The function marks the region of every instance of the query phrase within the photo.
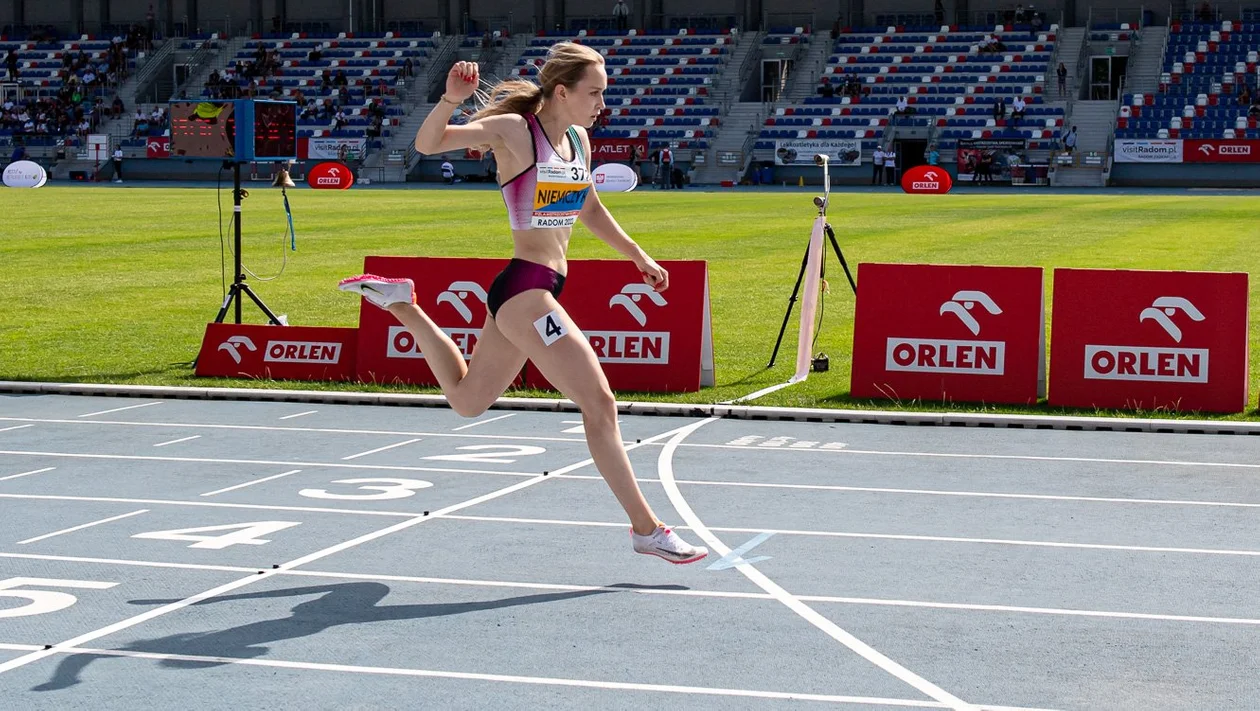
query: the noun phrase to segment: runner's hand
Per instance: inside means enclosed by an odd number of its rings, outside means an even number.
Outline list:
[[[649,285],[657,292],[663,292],[668,288],[669,282],[669,277],[668,272],[650,257],[644,257],[644,262],[638,265],[643,277],[644,281]]]
[[[479,69],[477,63],[473,62],[460,61],[455,63],[450,70],[447,77],[445,96],[450,100],[464,101],[471,97],[479,84]]]

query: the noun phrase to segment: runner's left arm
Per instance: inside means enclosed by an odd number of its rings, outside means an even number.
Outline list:
[[[625,231],[602,203],[592,182],[586,199],[578,218],[593,234],[615,250],[635,263],[644,276],[644,280],[658,292],[668,289],[668,272],[651,258]],[[578,132],[582,140],[587,158],[588,174],[590,170],[591,145],[589,137],[585,129],[579,127]]]

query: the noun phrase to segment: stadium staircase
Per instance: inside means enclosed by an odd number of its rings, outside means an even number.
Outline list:
[[[693,185],[715,185],[728,180],[737,183],[751,157],[749,138],[763,121],[767,111],[765,104],[756,101],[750,102],[739,101],[745,85],[760,66],[758,60],[766,36],[764,32],[745,32],[738,37],[734,51],[715,83],[713,100],[720,108],[722,120],[708,150],[704,152],[704,165],[696,167],[691,179]]]

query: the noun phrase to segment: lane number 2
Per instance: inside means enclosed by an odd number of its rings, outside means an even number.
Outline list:
[[[536,446],[520,445],[470,445],[456,448],[461,451],[476,452],[468,454],[435,455],[424,457],[425,460],[449,461],[481,463],[498,463],[509,464],[514,463],[516,459],[506,457],[521,457],[541,454],[546,452],[545,448]]]

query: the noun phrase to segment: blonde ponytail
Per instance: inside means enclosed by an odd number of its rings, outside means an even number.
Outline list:
[[[545,101],[552,96],[556,87],[562,85],[571,90],[580,82],[589,66],[601,65],[605,62],[602,55],[589,47],[571,42],[559,42],[549,48],[545,61],[539,71],[537,83],[527,79],[508,79],[495,84],[488,93],[478,92],[476,99],[483,106],[468,119],[472,121],[488,116],[507,114],[527,115],[537,113]]]

